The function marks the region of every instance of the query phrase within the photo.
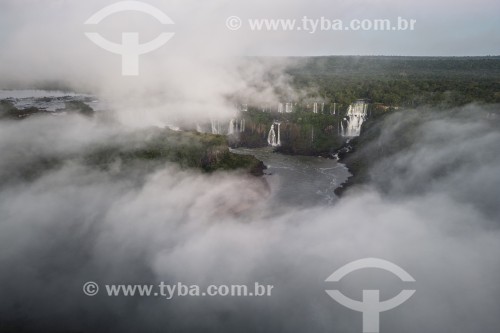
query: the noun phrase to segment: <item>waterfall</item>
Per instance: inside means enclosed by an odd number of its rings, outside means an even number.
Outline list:
[[[221,126],[219,121],[217,120],[213,120],[213,119],[211,120],[212,134],[219,135],[221,134]]]
[[[280,127],[281,123],[277,123],[278,127],[278,135],[277,146],[281,146],[280,130]]]
[[[231,119],[229,123],[228,131],[228,135],[233,135],[238,132],[241,133],[245,131],[246,123],[245,119],[238,120],[236,119]]]
[[[228,135],[233,135],[235,131],[235,128],[236,124],[234,119],[231,119],[229,125],[228,131]]]
[[[324,113],[324,109],[325,103],[314,102],[313,105],[313,113],[317,114],[318,113],[319,113],[321,109],[321,111],[322,115]]]
[[[293,111],[293,103],[289,102],[290,103],[279,103],[278,106],[278,113],[292,113]]]
[[[276,146],[277,144],[276,138],[276,134],[274,128],[274,122],[271,126],[271,128],[268,135],[268,140],[267,140],[269,145],[272,146]]]
[[[341,122],[341,135],[344,137],[358,137],[361,132],[361,128],[367,117],[368,105],[365,101],[359,100],[350,105],[346,117]]]
[[[269,145],[274,147],[281,146],[281,142],[280,127],[281,123],[277,122],[273,122],[273,123],[271,126],[268,136],[268,143]],[[275,127],[277,124],[277,133],[276,135]]]

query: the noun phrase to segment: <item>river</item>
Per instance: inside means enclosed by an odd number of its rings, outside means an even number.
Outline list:
[[[230,150],[235,153],[252,155],[262,161],[268,168],[265,172],[265,177],[269,184],[271,189],[271,196],[270,200],[276,200],[276,204],[291,206],[308,207],[320,205],[331,205],[338,199],[334,192],[334,190],[347,180],[350,174],[347,168],[342,164],[333,159],[329,159],[321,157],[295,156],[274,153],[272,147],[264,148],[240,148]]]

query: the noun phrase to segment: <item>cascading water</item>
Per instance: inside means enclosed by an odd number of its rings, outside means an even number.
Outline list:
[[[283,103],[279,103],[278,108],[278,113],[282,113],[284,112],[284,108]]]
[[[236,123],[234,119],[231,119],[229,125],[228,131],[228,135],[233,135],[235,131],[235,129]]]
[[[313,113],[317,114],[318,113],[324,113],[324,109],[325,103],[314,102],[313,105]]]
[[[212,134],[218,135],[222,134],[221,131],[221,126],[219,121],[217,120],[213,120],[212,118],[211,122]]]
[[[280,131],[280,127],[281,123],[277,122],[274,122],[271,126],[271,128],[268,135],[268,143],[269,145],[274,147],[281,146],[281,141],[280,136],[281,138]],[[275,128],[277,124],[277,135],[275,129]]]
[[[269,145],[274,146],[276,145],[276,134],[274,130],[274,123],[271,127],[270,131],[268,135],[268,139],[267,140]]]
[[[368,105],[365,101],[360,100],[350,105],[346,116],[341,122],[341,135],[344,137],[356,137],[360,136],[361,128],[367,117]]]
[[[224,125],[225,121],[222,121],[218,119],[210,119],[210,127],[208,127],[208,124],[202,124],[196,123],[196,131],[200,133],[210,133],[216,135],[233,135],[244,132],[246,127],[246,122],[244,118],[238,119],[239,118],[234,118],[230,120],[228,126]]]
[[[245,131],[245,128],[246,124],[245,119],[241,119],[240,121],[233,119],[231,119],[228,129],[228,135],[233,135],[238,132],[241,133]]]

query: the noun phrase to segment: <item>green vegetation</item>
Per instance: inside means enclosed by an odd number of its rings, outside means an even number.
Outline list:
[[[262,175],[264,167],[262,162],[251,156],[246,156],[230,153],[226,137],[218,135],[157,129],[149,129],[135,134],[127,138],[121,138],[114,144],[92,148],[90,152],[83,157],[85,164],[107,169],[112,167],[117,160],[124,166],[142,163],[147,167],[155,167],[166,162],[174,162],[182,168],[197,168],[209,173],[219,170],[227,170],[244,169],[255,175]]]
[[[267,146],[267,135],[274,120],[281,122],[281,136],[282,146],[276,150],[285,153],[307,155],[327,155],[341,146],[343,142],[338,130],[339,122],[345,114],[349,105],[358,99],[367,99],[372,103],[369,110],[370,118],[364,127],[369,126],[370,121],[396,110],[402,111],[427,106],[437,109],[447,109],[471,103],[491,104],[500,102],[500,57],[364,57],[347,56],[343,57],[295,58],[295,66],[287,70],[296,91],[307,92],[301,100],[294,100],[294,113],[288,114],[261,112],[261,108],[251,108],[241,116],[246,119],[246,131],[240,135],[240,145],[251,147]],[[312,102],[325,102],[323,113],[318,114],[312,113]],[[278,92],[284,102],[292,102],[285,92]]]
[[[219,170],[233,170],[240,169],[245,170],[254,175],[262,175],[265,167],[262,162],[251,156],[244,156],[230,153],[226,136],[196,133],[198,132],[176,131],[165,129],[152,128],[127,134],[122,134],[103,143],[99,143],[92,147],[88,147],[82,151],[66,156],[34,156],[31,160],[15,171],[17,176],[25,179],[33,179],[38,177],[46,171],[60,166],[69,160],[81,160],[86,166],[115,171],[117,164],[121,170],[131,170],[138,165],[145,170],[151,170],[168,162],[175,163],[184,169],[198,169],[204,172],[213,172]],[[18,109],[9,100],[1,100],[0,105],[0,119],[20,120],[30,116],[37,115],[44,116],[52,114],[36,108]],[[95,114],[94,110],[84,102],[78,101],[66,101],[64,109],[57,112],[77,113],[89,117]]]
[[[275,121],[281,122],[281,140],[282,146],[278,147],[277,151],[288,154],[309,155],[326,155],[332,152],[342,144],[343,140],[338,134],[338,125],[340,118],[338,115],[315,114],[310,112],[303,111],[299,111],[291,113],[275,114],[261,112],[257,110],[250,110],[242,115],[246,122],[246,128],[245,132],[241,133],[237,145],[249,147],[263,147],[268,145],[267,139],[271,124]]]
[[[415,107],[426,105],[449,107],[454,106],[461,106],[472,102],[489,103],[500,103],[500,57],[321,57],[298,60],[299,65],[288,71],[294,79],[295,88],[313,87],[317,88],[317,96],[336,103],[344,108],[358,98],[366,98],[375,103],[380,103],[389,106]]]
[[[261,112],[261,108],[250,107],[248,112],[242,112],[241,116],[246,122],[245,131],[237,137],[230,138],[232,146],[260,147],[267,146],[267,138],[272,122],[277,121],[281,123],[281,146],[276,149],[282,153],[306,155],[330,155],[343,145],[345,139],[339,136],[339,124],[349,105],[359,98],[371,100],[370,118],[363,127],[361,137],[352,142],[360,146],[375,137],[373,124],[396,110],[406,110],[424,106],[447,109],[471,103],[500,103],[500,57],[464,57],[452,58],[430,57],[318,57],[296,59],[296,66],[287,70],[292,79],[292,84],[297,91],[306,92],[301,100],[291,100],[285,92],[277,92],[284,102],[294,102],[294,113]],[[262,174],[263,164],[251,157],[231,154],[225,137],[193,132],[178,132],[166,130],[152,129],[118,138],[105,146],[97,146],[70,158],[81,158],[87,165],[103,168],[111,168],[117,161],[125,166],[136,163],[142,163],[148,167],[153,167],[166,162],[175,162],[183,168],[197,168],[209,173],[218,170],[246,169],[255,174]],[[35,108],[19,110],[7,99],[0,102],[0,119],[21,119],[37,114],[50,114]],[[80,101],[67,101],[64,111],[90,116],[94,115],[92,108]],[[349,162],[351,167],[361,175],[368,162],[353,159]],[[317,114],[312,113],[312,102],[325,102],[324,110]],[[51,158],[41,158],[41,166],[58,165],[58,161]],[[411,139],[411,131],[401,133],[400,144],[407,137]]]
[[[197,170],[207,173],[211,173],[221,170],[239,170],[257,176],[263,176],[264,164],[253,156],[234,154],[229,151],[226,137],[217,135],[173,131],[168,129],[152,128],[128,133],[122,133],[106,140],[80,149],[76,151],[63,154],[42,153],[38,154],[18,154],[19,158],[16,162],[16,169],[0,171],[0,185],[21,179],[25,181],[32,181],[49,172],[72,162],[76,162],[89,168],[103,171],[117,177],[129,177],[135,181],[139,181],[145,176],[168,163],[172,163],[183,169]]]

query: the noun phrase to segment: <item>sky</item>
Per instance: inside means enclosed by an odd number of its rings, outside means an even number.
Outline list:
[[[439,56],[478,55],[500,55],[500,27],[496,14],[500,9],[498,1],[491,0],[467,1],[463,0],[455,1],[448,0],[398,1],[391,0],[371,1],[314,0],[310,1],[240,1],[192,1],[165,1],[151,0],[146,1],[165,12],[176,23],[171,29],[177,33],[176,40],[168,47],[181,52],[190,52],[198,46],[203,46],[204,52],[215,53],[219,52],[240,55],[285,55],[305,56],[345,54],[356,55],[435,55]],[[61,0],[2,0],[0,4],[0,43],[2,47],[8,46],[21,34],[26,43],[24,47],[40,43],[40,32],[44,32],[43,40],[45,45],[62,48],[78,43],[85,43],[77,33],[84,21],[103,6],[117,2],[112,0],[93,1]],[[371,31],[367,32],[353,31],[325,31],[312,34],[305,32],[251,32],[246,24],[239,31],[229,31],[225,26],[226,17],[237,15],[243,20],[264,18],[271,19],[299,19],[303,17],[350,20],[355,19],[396,19],[400,17],[417,20],[415,31]],[[129,24],[135,15],[126,14]]]

